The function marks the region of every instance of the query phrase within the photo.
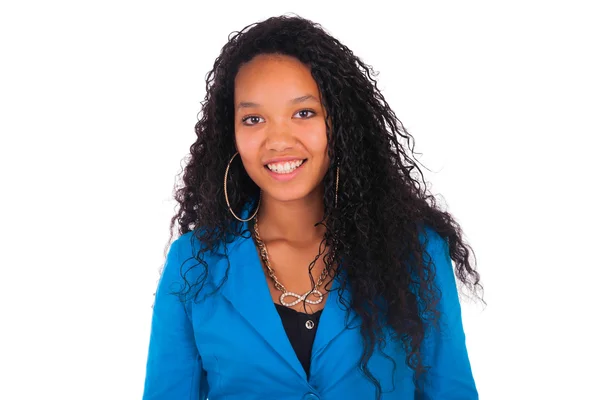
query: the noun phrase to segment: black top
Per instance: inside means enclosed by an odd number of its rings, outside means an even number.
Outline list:
[[[309,374],[312,348],[317,328],[322,311],[322,309],[312,314],[308,314],[300,312],[288,307],[275,303],[276,308],[281,318],[285,330],[292,346],[308,377]]]

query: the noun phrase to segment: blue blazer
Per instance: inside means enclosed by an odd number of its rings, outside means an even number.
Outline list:
[[[345,312],[338,299],[339,278],[335,279],[321,316],[313,346],[309,380],[291,345],[271,296],[257,250],[251,237],[241,237],[228,246],[230,269],[227,279],[220,291],[195,303],[190,301],[184,306],[170,291],[181,289],[180,266],[184,264],[183,271],[196,263],[191,254],[200,248],[197,240],[190,231],[172,243],[156,292],[152,320],[143,399],[148,400],[269,400],[318,400],[375,399],[375,386],[360,373],[358,366],[362,348],[358,317],[353,311],[346,327]],[[478,398],[465,343],[459,300],[447,244],[437,233],[427,227],[427,249],[436,267],[436,281],[441,291],[442,331],[433,331],[427,336],[422,350],[425,363],[432,366],[423,397],[415,396],[412,371],[405,365],[405,355],[389,344],[383,350],[397,362],[397,368],[394,372],[392,362],[376,349],[368,365],[373,374],[381,383],[383,400],[402,399],[469,400]],[[213,290],[225,276],[226,259],[205,255],[210,271],[204,291]],[[186,276],[193,283],[203,267],[199,266]],[[344,298],[351,299],[347,289]]]

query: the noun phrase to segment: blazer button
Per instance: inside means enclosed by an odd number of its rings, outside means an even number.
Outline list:
[[[304,395],[303,400],[319,400],[320,398],[316,394],[312,393],[308,393]]]

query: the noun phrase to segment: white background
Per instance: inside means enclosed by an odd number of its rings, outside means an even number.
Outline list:
[[[414,138],[427,179],[460,223],[470,244],[474,247],[485,290],[487,308],[464,302],[464,323],[473,368],[481,399],[600,399],[598,380],[598,238],[598,150],[600,98],[599,13],[591,1],[531,1],[367,2],[360,6],[334,1],[271,2],[254,0],[246,2],[156,1],[12,1],[0,5],[0,161],[1,165],[0,390],[1,399],[141,399],[153,298],[174,205],[170,194],[182,161],[195,138],[194,129],[204,92],[204,79],[230,32],[273,15],[294,12],[320,23],[381,74],[378,78],[387,100]]]

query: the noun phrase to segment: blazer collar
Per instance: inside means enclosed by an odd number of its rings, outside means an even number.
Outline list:
[[[264,273],[259,253],[250,234],[249,223],[243,222],[243,234],[226,247],[229,257],[229,271],[221,292],[237,311],[265,340],[302,378],[306,380],[306,374],[290,343],[277,310],[272,299],[267,282],[268,276]],[[337,275],[332,283],[317,329],[312,351],[312,358],[318,355],[326,348],[328,344],[346,329],[358,317],[352,309],[348,315],[339,298],[340,279]],[[227,262],[225,261],[217,271],[216,282],[220,282],[224,275]],[[247,219],[250,215],[251,208],[246,205],[241,214],[241,219]],[[342,295],[345,304],[350,304],[351,296],[347,288]]]

